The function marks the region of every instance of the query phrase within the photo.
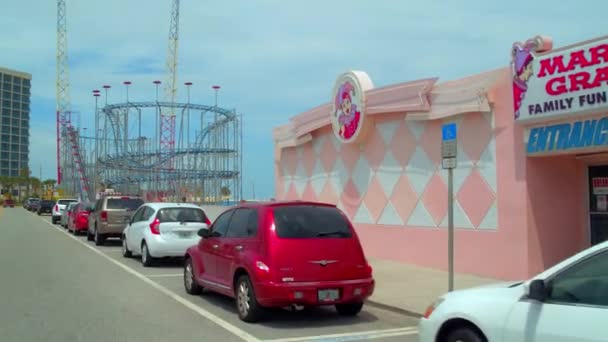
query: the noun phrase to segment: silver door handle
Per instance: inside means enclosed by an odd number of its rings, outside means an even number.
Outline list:
[[[218,249],[219,247],[220,246],[216,244],[211,247],[214,249]]]
[[[235,245],[235,250],[239,251],[243,249],[243,246],[239,245],[237,245],[236,247]]]

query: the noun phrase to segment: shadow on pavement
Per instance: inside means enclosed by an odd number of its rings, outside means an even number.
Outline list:
[[[378,321],[378,317],[370,312],[365,310],[365,306],[360,314],[355,317],[345,317],[338,315],[333,306],[306,308],[301,311],[294,311],[280,308],[267,310],[266,318],[262,321],[256,324],[260,326],[281,329],[301,329],[305,328],[316,329],[325,327],[348,326],[352,326],[360,324],[368,324]],[[205,292],[200,298],[204,300],[218,308],[220,308],[226,312],[233,315],[238,319],[238,315],[234,299],[229,298],[222,295],[210,292]]]

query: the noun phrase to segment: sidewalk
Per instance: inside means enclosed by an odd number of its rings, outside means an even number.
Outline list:
[[[371,259],[369,261],[373,269],[376,285],[375,292],[369,300],[369,304],[404,311],[416,315],[422,315],[428,306],[438,297],[446,292],[448,288],[448,272],[383,260]],[[454,274],[454,289],[463,289],[492,283],[501,282],[501,280],[492,279],[463,274]]]

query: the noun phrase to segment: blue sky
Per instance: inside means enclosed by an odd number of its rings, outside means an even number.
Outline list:
[[[346,70],[357,69],[367,71],[376,86],[436,76],[444,81],[508,65],[511,43],[539,34],[550,35],[557,47],[606,34],[604,18],[608,2],[600,0],[575,3],[544,0],[528,1],[423,1],[387,0],[365,1],[327,0],[289,1],[267,0],[230,0],[220,1],[181,0],[178,82],[192,81],[192,102],[213,104],[213,95],[210,85],[222,84],[219,100],[221,106],[235,108],[244,115],[245,150],[243,176],[245,198],[250,196],[253,181],[257,197],[270,197],[274,194],[272,128],[287,121],[292,116],[328,101],[335,77]],[[82,126],[91,125],[93,102],[90,91],[108,83],[121,90],[110,93],[110,102],[124,101],[121,81],[130,80],[134,83],[129,94],[132,100],[153,99],[154,90],[152,80],[164,79],[170,0],[68,0],[69,53],[72,102],[74,108],[82,113]],[[55,178],[55,1],[27,0],[0,0],[0,49],[3,53],[0,66],[33,73],[32,91],[31,168],[37,171],[42,165],[43,178]],[[184,99],[186,90],[180,89],[179,98]]]

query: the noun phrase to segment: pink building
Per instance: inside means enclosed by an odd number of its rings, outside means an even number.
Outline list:
[[[606,92],[608,88],[608,37],[553,50],[550,38],[538,38],[513,45],[511,66],[448,82],[439,82],[436,77],[375,88],[365,72],[348,72],[338,77],[330,102],[290,118],[289,123],[274,130],[277,199],[303,199],[335,203],[354,221],[368,256],[447,270],[447,173],[441,165],[441,126],[451,121],[457,124],[458,164],[454,174],[455,271],[497,278],[514,279],[527,277],[592,244],[608,238],[608,165],[608,124]]]

